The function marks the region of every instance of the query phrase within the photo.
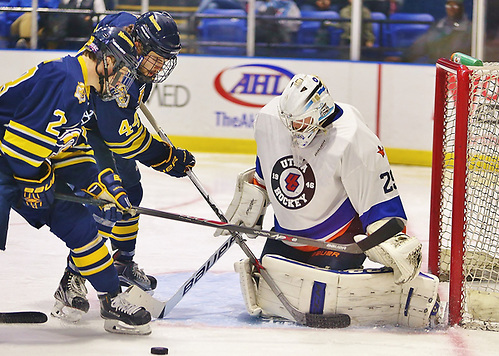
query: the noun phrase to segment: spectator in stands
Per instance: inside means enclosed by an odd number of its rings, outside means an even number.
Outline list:
[[[301,21],[297,20],[279,20],[257,19],[255,38],[256,42],[277,43],[291,43],[300,26]],[[265,1],[256,1],[256,11],[257,15],[281,17],[301,17],[301,12],[296,3],[292,0],[269,0]]]
[[[440,20],[434,25],[423,35],[416,40],[403,54],[400,58],[389,57],[385,60],[392,61],[397,61],[423,63],[435,63],[438,59],[444,57],[449,59],[452,53],[457,52],[470,53],[471,49],[471,23],[464,9],[463,0],[448,0],[445,5],[446,11],[446,16]]]
[[[9,12],[7,15],[7,20],[13,22],[11,23],[10,32],[12,37],[16,42],[15,48],[25,49],[30,48],[31,43],[31,28],[32,16],[31,12],[17,13],[19,12]],[[32,7],[32,1],[30,0],[10,0],[8,7]],[[60,0],[39,0],[38,7],[43,8],[57,8]],[[47,26],[47,14],[40,14],[38,24],[39,28],[38,33],[41,36]]]
[[[333,7],[332,4],[331,0],[303,0],[299,2],[297,2],[297,4],[301,11],[335,11],[337,7]]]
[[[75,14],[59,13],[49,17],[49,30],[46,36],[54,41],[52,47],[68,49],[79,49],[86,41],[93,31],[95,26],[99,19],[89,14]],[[106,11],[106,6],[104,0],[60,0],[59,8],[64,9],[71,9],[92,10],[98,14]],[[66,40],[69,38],[73,40]]]
[[[237,0],[202,0],[196,12],[201,13],[205,10],[208,9],[240,9],[245,10],[245,9],[241,1]]]
[[[370,12],[379,12],[384,13],[387,17],[392,14],[396,12],[400,9],[404,2],[404,0],[364,0],[364,5],[369,8]]]
[[[486,35],[485,52],[483,60],[489,62],[497,62],[499,58],[499,2],[488,2],[487,5],[486,28]]]
[[[368,47],[372,47],[374,44],[375,37],[373,32],[372,23],[363,21],[362,26],[362,33],[361,40],[362,46]],[[341,36],[341,45],[350,45],[351,23],[349,22],[341,22],[339,26],[345,30]],[[351,19],[352,13],[352,0],[349,0],[349,4],[344,7],[340,10],[340,17],[343,18]],[[371,11],[366,7],[362,5],[362,18],[363,20],[371,18]]]

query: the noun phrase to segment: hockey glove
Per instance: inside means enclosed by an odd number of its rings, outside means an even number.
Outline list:
[[[253,168],[245,171],[239,174],[237,180],[235,193],[233,199],[228,208],[226,213],[226,217],[231,224],[240,225],[253,228],[253,227],[261,229],[266,209],[269,204],[269,201],[267,193],[265,189],[257,185],[253,184],[253,180],[255,169]],[[214,234],[215,237],[221,235],[228,235],[231,233],[227,230],[221,229],[217,229]],[[257,236],[253,235],[247,234],[248,237],[254,238]]]
[[[50,164],[46,161],[44,161],[41,166],[40,178],[25,178],[14,176],[23,193],[23,200],[25,205],[34,209],[48,209],[54,200],[54,183],[55,179],[54,172]]]
[[[417,238],[408,236],[404,233],[400,233],[378,245],[364,252],[371,261],[379,263],[392,268],[394,272],[395,284],[401,284],[406,283],[412,280],[419,274],[422,261],[422,245]],[[385,223],[384,219],[369,225],[366,232],[371,233],[375,231]],[[356,242],[360,241],[366,235],[359,235],[354,237]]]
[[[125,190],[121,185],[121,178],[108,167],[99,173],[97,181],[93,183],[84,191],[93,197],[111,202],[110,203],[100,208],[102,212],[101,214],[101,218],[114,222],[121,220],[123,212],[128,212],[134,214],[131,210],[131,204]]]
[[[166,149],[169,153],[167,154],[168,158],[158,163],[150,165],[152,168],[156,170],[170,175],[177,178],[186,176],[186,171],[191,168],[195,166],[195,159],[193,155],[188,151],[180,148],[176,148],[163,143]]]

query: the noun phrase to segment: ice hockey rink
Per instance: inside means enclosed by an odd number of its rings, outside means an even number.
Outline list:
[[[327,329],[315,329],[303,326],[266,322],[253,319],[246,313],[233,263],[246,256],[235,243],[194,286],[165,318],[152,322],[152,334],[145,336],[118,335],[105,332],[99,313],[99,305],[96,293],[87,282],[91,309],[78,324],[67,324],[51,317],[47,323],[28,325],[0,324],[0,356],[21,355],[149,355],[152,346],[168,347],[170,355],[352,355],[429,355],[478,356],[499,354],[499,332],[468,330],[456,327],[433,330],[412,330],[394,327]],[[66,246],[45,228],[37,231],[12,212],[6,251],[0,251],[1,290],[0,295],[0,311],[42,311],[49,315],[53,302],[53,294],[63,273],[67,251]],[[146,272],[159,278],[155,297],[167,301],[210,257],[226,241],[225,237],[213,238],[213,228],[153,217],[142,216],[135,260]],[[215,214],[188,178],[176,179],[141,166],[145,194],[141,206],[175,213],[216,220]],[[423,272],[427,270],[430,176],[430,167],[393,166],[393,171],[409,218],[408,233],[417,236],[424,244]],[[194,172],[214,202],[224,211],[232,198],[237,173],[254,165],[254,157],[249,155],[229,155],[198,153]],[[247,243],[256,255],[260,254],[264,239],[258,238]],[[267,213],[264,228],[271,229],[271,209]],[[444,300],[447,292],[441,289],[441,295]]]

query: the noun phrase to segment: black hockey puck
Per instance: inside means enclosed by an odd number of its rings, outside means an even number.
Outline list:
[[[160,355],[167,355],[168,353],[168,348],[164,347],[152,347],[151,350],[151,354]]]

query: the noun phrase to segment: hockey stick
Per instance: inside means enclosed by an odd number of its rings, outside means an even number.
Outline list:
[[[330,242],[294,235],[281,233],[238,225],[179,214],[141,207],[132,206],[131,209],[140,214],[152,216],[204,226],[223,229],[235,232],[257,235],[276,240],[286,241],[305,245],[318,247],[323,249],[354,254],[360,254],[369,249],[390,238],[403,229],[404,225],[400,219],[394,218],[390,220],[377,231],[357,243],[341,244]],[[59,193],[55,194],[56,199],[100,206],[110,203],[103,200]]]
[[[297,323],[308,326],[323,328],[335,328],[348,327],[350,324],[350,317],[346,314],[336,314],[328,315],[304,313],[300,311],[292,305],[282,292],[271,276],[259,262],[240,234],[236,231],[230,230],[232,236],[249,259],[251,263],[260,273],[262,277],[286,309],[296,321]],[[192,170],[188,168],[187,174],[202,196],[222,222],[228,223],[228,221],[222,212],[210,198],[208,194],[204,189]],[[154,118],[145,105],[141,102],[141,109],[163,140],[171,145],[171,142],[161,128],[157,124]]]
[[[402,221],[392,221],[390,226],[396,229],[400,226],[400,229],[392,235],[386,236],[391,232],[387,231],[383,234],[372,234],[367,238],[355,244],[346,244],[324,243],[320,241],[297,236],[280,234],[274,232],[249,228],[243,226],[226,224],[223,226],[213,226],[213,223],[219,224],[219,222],[204,220],[209,226],[226,229],[232,232],[248,233],[273,239],[299,243],[311,246],[315,246],[321,248],[330,249],[336,251],[356,254],[360,254],[386,240],[402,230],[404,226]],[[210,206],[217,216],[223,223],[227,223],[227,220],[222,212],[211,199],[209,195],[202,186],[199,180],[192,170],[188,169],[186,173],[205,200]],[[171,141],[163,130],[158,124],[151,112],[143,102],[140,102],[140,108],[150,123],[164,142],[174,147]],[[203,225],[200,220],[197,222],[186,219],[182,221]],[[159,216],[167,218],[166,216]]]
[[[166,301],[160,301],[148,294],[138,287],[134,286],[128,290],[128,300],[134,304],[145,307],[151,314],[155,318],[163,318],[177,305],[187,292],[191,290],[192,288],[233,244],[236,241],[232,236],[224,242],[200,268],[189,277],[183,285],[179,288],[175,294]]]
[[[48,320],[47,315],[42,312],[34,311],[25,311],[21,312],[0,312],[0,323],[14,324],[21,323],[44,323]]]
[[[290,303],[279,287],[264,267],[260,263],[252,251],[247,245],[242,237],[238,232],[230,230],[231,236],[235,238],[236,242],[240,247],[249,259],[251,264],[255,267],[270,288],[286,309],[297,323],[306,326],[320,328],[341,328],[348,327],[351,321],[349,315],[345,314],[330,314],[326,315],[305,313],[300,311]],[[202,187],[197,178],[190,169],[188,173],[191,180],[222,222],[228,223],[226,217],[211,200],[209,196]]]
[[[221,245],[199,269],[195,272],[192,275],[177,291],[168,301],[163,303],[164,305],[158,317],[161,318],[168,314],[180,301],[183,297],[199,280],[228,249],[232,246],[235,241],[235,239],[231,236]],[[157,133],[163,141],[173,147],[172,143],[162,129],[157,123],[152,114],[142,101],[140,103],[140,108]],[[192,171],[188,170],[188,175]]]

